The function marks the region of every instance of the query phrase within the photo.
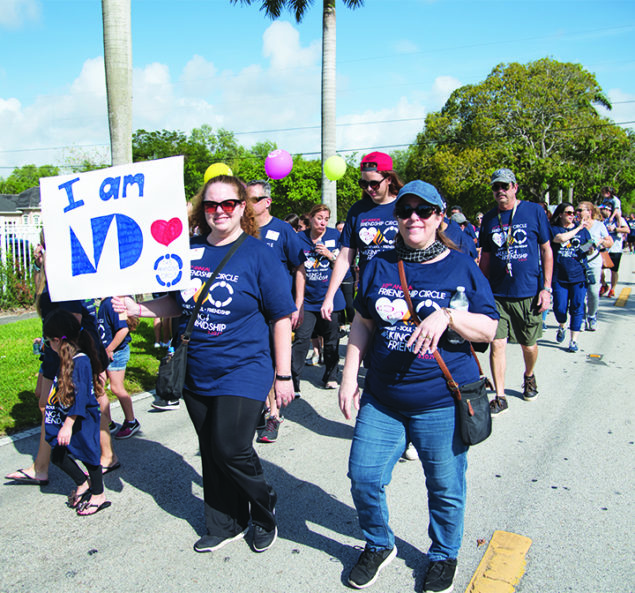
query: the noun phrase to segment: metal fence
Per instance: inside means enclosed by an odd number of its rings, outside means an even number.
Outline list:
[[[0,257],[3,267],[10,266],[15,273],[20,272],[22,277],[31,280],[33,273],[32,262],[33,250],[38,244],[40,240],[41,225],[17,223],[13,221],[0,220]]]

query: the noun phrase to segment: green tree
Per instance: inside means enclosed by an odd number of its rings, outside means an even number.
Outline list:
[[[509,167],[515,171],[527,198],[543,199],[549,191],[552,201],[560,188],[566,192],[571,186],[578,193],[585,194],[597,186],[599,175],[619,175],[618,156],[629,145],[628,134],[597,112],[596,105],[612,108],[594,76],[578,64],[560,62],[546,58],[527,64],[510,63],[497,65],[483,82],[462,87],[454,91],[442,109],[427,116],[424,128],[411,149],[406,170],[408,178],[421,177],[437,185],[450,203],[459,203],[471,213],[492,203],[488,185],[489,175],[497,167]]]
[[[322,120],[321,157],[323,162],[336,153],[336,21],[335,0],[322,0],[323,27],[322,42],[322,91],[321,96]],[[313,0],[230,0],[234,4],[240,3],[250,5],[256,3],[260,3],[260,8],[270,19],[279,18],[283,9],[287,9],[294,13],[296,21],[300,22]],[[337,210],[337,189],[336,182],[330,181],[322,171],[321,194],[322,202],[329,207],[333,213]],[[365,0],[343,0],[346,6],[353,9],[363,6]]]
[[[0,179],[0,193],[9,194],[18,194],[27,189],[38,186],[41,177],[46,177],[55,176],[60,174],[59,168],[55,166],[49,165],[38,166],[30,164],[14,169],[12,173],[5,179]]]

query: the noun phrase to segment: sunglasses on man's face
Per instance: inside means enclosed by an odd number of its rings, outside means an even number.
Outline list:
[[[206,213],[211,213],[213,214],[217,212],[219,206],[225,214],[231,215],[234,211],[236,207],[240,204],[240,200],[234,199],[230,199],[219,202],[211,201],[204,201],[203,206]]]
[[[404,204],[398,204],[396,207],[395,212],[398,218],[405,220],[409,219],[413,213],[417,214],[418,218],[423,219],[429,219],[434,214],[438,214],[439,210],[435,207],[427,204],[420,204],[415,207]]]
[[[252,204],[255,204],[260,202],[266,199],[270,196],[266,196],[262,195],[264,196],[258,196],[250,197],[249,199]]]
[[[373,191],[377,190],[386,178],[381,179],[383,180],[374,180],[368,181],[361,179],[358,182],[359,187],[364,190],[366,190],[370,187]]]
[[[497,191],[501,189],[505,191],[507,191],[510,187],[510,183],[496,183],[492,184],[492,189],[493,191]]]

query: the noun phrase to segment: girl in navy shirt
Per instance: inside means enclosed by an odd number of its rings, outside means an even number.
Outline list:
[[[76,510],[77,514],[82,516],[94,514],[111,505],[106,500],[103,487],[100,441],[100,410],[95,393],[102,394],[103,389],[99,381],[100,365],[92,339],[87,331],[81,327],[74,315],[64,310],[58,309],[48,315],[44,322],[43,328],[45,341],[60,357],[59,369],[50,392],[45,410],[44,424],[46,439],[52,449],[51,460],[75,481],[76,489],[68,496],[68,505]],[[88,471],[88,478],[76,463],[76,459],[82,461]]]
[[[313,207],[309,214],[310,228],[298,234],[306,259],[304,263],[306,274],[303,323],[296,328],[292,352],[292,373],[295,393],[300,394],[300,379],[310,345],[311,337],[314,331],[323,338],[324,345],[323,350],[325,368],[322,380],[327,389],[337,389],[337,367],[339,360],[339,321],[340,313],[345,307],[345,300],[340,289],[336,291],[333,308],[336,313],[329,319],[322,318],[320,310],[332,276],[333,266],[339,252],[339,234],[337,230],[327,226],[330,218],[330,209],[321,203]]]
[[[574,222],[575,212],[573,205],[567,202],[558,205],[551,218],[552,242],[552,247],[554,255],[553,292],[553,308],[556,319],[559,325],[556,337],[557,343],[562,343],[565,338],[565,324],[567,320],[567,309],[570,315],[570,340],[568,348],[568,352],[578,352],[577,338],[581,329],[584,316],[585,299],[587,290],[585,282],[586,253],[590,246],[591,236],[588,229],[592,224],[591,220],[584,220],[578,225]]]

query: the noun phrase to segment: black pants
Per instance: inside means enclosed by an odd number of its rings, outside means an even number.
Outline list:
[[[354,299],[354,282],[344,282],[340,285],[340,289],[345,299],[346,305],[344,310],[340,312],[340,325],[343,325],[347,323],[351,324],[355,313],[355,310],[353,305]]]
[[[339,311],[333,311],[331,321],[326,320],[321,317],[320,312],[305,311],[303,323],[295,331],[295,336],[292,348],[292,374],[295,392],[300,392],[300,379],[310,345],[311,336],[315,328],[317,334],[323,337],[324,343],[323,353],[325,369],[322,381],[326,383],[337,379],[337,367],[339,360]]]
[[[204,397],[184,390],[183,398],[198,437],[201,457],[205,507],[205,517],[208,534],[223,537],[232,537],[246,528],[251,514],[252,522],[269,531],[275,527],[274,509],[277,497],[272,487],[266,482],[260,461],[253,447],[253,439],[263,406],[262,402],[243,397],[233,396]]]
[[[52,463],[58,467],[73,479],[73,480],[78,487],[86,481],[86,476],[73,458],[69,454],[67,447],[58,445],[52,449],[51,458]],[[103,481],[102,466],[90,464],[83,462],[87,469],[89,474],[91,492],[95,495],[102,494],[104,490],[103,485]]]

